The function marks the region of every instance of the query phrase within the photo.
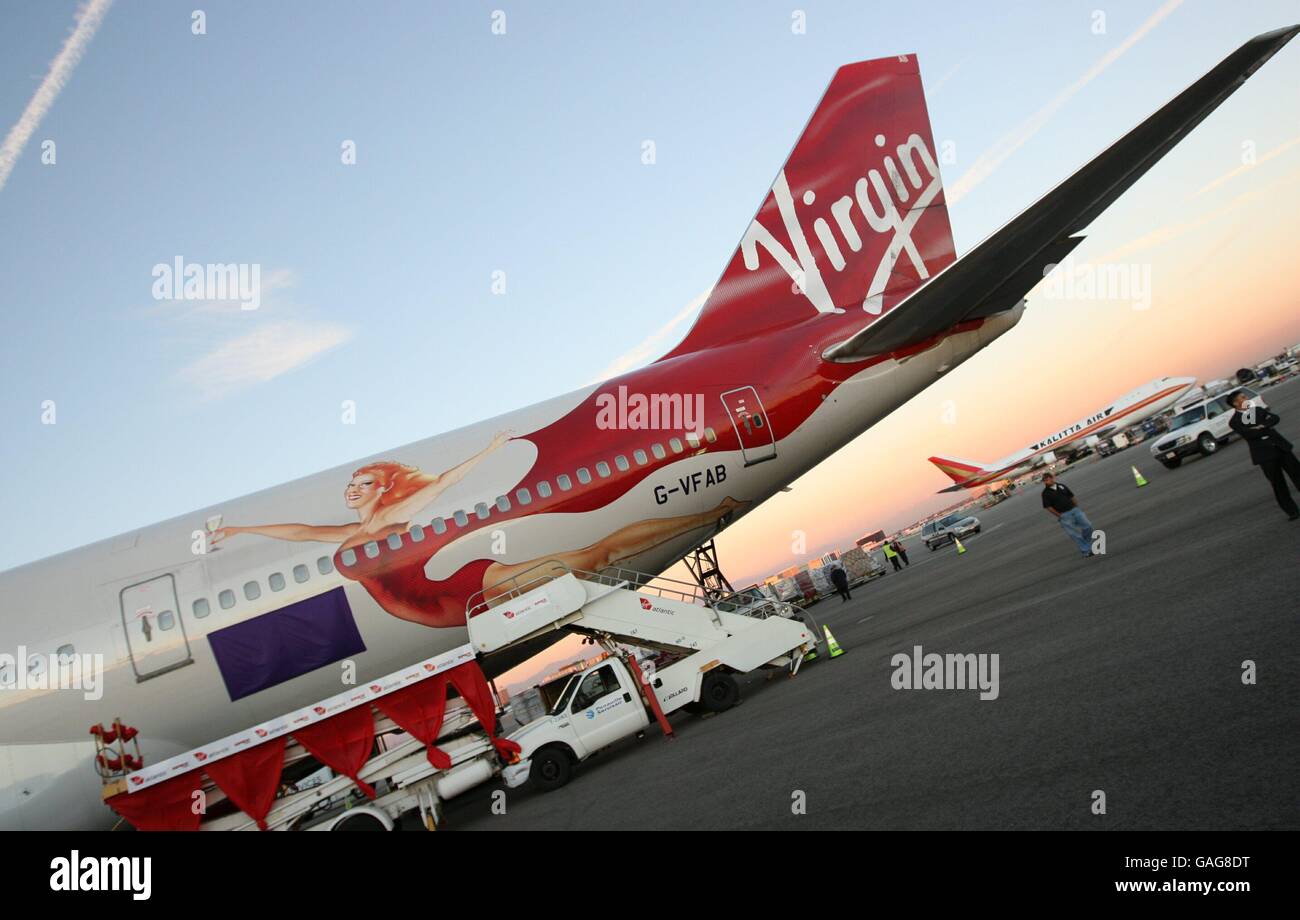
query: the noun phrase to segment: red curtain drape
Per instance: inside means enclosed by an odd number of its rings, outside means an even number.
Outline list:
[[[283,757],[287,738],[282,736],[205,766],[204,771],[238,808],[257,821],[258,828],[267,830],[265,818],[274,803],[283,765]]]
[[[495,747],[499,754],[520,753],[521,747],[516,742],[496,737],[495,732],[496,720],[495,705],[489,685],[481,669],[476,661],[470,661],[449,670],[445,673],[472,710]]]
[[[370,755],[374,741],[373,719],[369,705],[362,705],[293,732],[293,736],[317,759],[338,772],[350,777],[368,798],[375,798],[374,788],[359,778],[358,773]]]
[[[133,793],[121,793],[108,799],[107,804],[139,831],[196,831],[203,816],[193,807],[196,800],[194,793],[202,788],[202,776],[200,771],[194,770]]]
[[[439,769],[448,769],[452,765],[449,756],[435,745],[444,720],[447,690],[447,674],[443,673],[375,700],[375,705],[405,731],[426,745],[426,755],[431,765]]]

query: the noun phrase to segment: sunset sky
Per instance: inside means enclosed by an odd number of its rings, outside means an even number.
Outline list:
[[[1252,36],[1300,20],[1296,2],[1084,2],[947,5],[804,3],[806,31],[792,30],[791,3],[611,5],[567,3],[508,6],[506,35],[491,33],[492,4],[205,3],[206,35],[191,33],[192,4],[94,3],[76,32],[78,3],[5,4],[0,40],[0,292],[3,315],[0,455],[10,479],[0,570],[498,414],[654,359],[682,337],[837,65],[901,52],[919,55],[935,140],[955,153],[942,167],[958,254],[968,250]],[[1091,227],[1074,263],[1129,266],[1151,278],[1150,304],[1032,294],[1021,325],[726,532],[718,543],[733,582],[748,582],[792,563],[791,532],[807,532],[809,557],[953,502],[931,453],[992,461],[1160,375],[1222,376],[1300,341],[1300,273],[1295,266],[1300,204],[1300,44],[1281,52]],[[151,267],[179,256],[198,262],[257,262],[263,268],[263,307],[247,313],[153,300]],[[339,424],[341,401],[356,401],[357,424]],[[59,423],[42,425],[42,404],[53,400]],[[356,165],[341,164],[340,146],[355,142]],[[56,142],[57,162],[42,163],[42,142]],[[493,272],[504,272],[507,294],[492,294]],[[645,140],[656,143],[656,163],[640,161]]]

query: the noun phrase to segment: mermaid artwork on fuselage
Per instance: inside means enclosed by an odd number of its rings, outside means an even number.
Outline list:
[[[295,523],[222,526],[211,535],[214,545],[241,535],[254,535],[289,541],[337,544],[334,562],[341,574],[361,584],[381,607],[394,616],[431,627],[463,626],[469,598],[481,591],[485,602],[510,589],[509,579],[532,568],[529,579],[563,573],[564,567],[593,572],[609,568],[694,530],[716,524],[746,504],[729,497],[705,512],[634,522],[585,547],[512,564],[487,557],[468,561],[442,581],[426,578],[424,565],[459,535],[448,529],[445,540],[434,539],[428,527],[412,528],[412,518],[469,473],[479,462],[511,440],[508,432],[500,432],[482,451],[460,464],[436,475],[392,460],[371,463],[356,470],[344,491],[344,503],[358,515],[356,522],[319,525]],[[373,542],[384,549],[372,559],[359,548]],[[539,568],[540,564],[554,562],[554,572]],[[401,544],[393,547],[393,534]]]

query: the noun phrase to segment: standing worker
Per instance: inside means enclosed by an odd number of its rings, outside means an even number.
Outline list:
[[[1061,527],[1078,547],[1084,559],[1097,554],[1092,549],[1091,542],[1094,528],[1082,510],[1077,507],[1073,492],[1062,483],[1058,483],[1054,475],[1049,472],[1043,476],[1042,481],[1045,487],[1042,494],[1042,506],[1059,520]]]
[[[894,571],[901,571],[902,566],[900,564],[899,558],[891,542],[887,540],[883,545],[883,551],[888,561],[892,564]]]
[[[840,596],[843,602],[851,600],[851,596],[848,585],[848,577],[846,572],[841,565],[835,564],[830,571],[830,578]]]
[[[904,565],[905,566],[910,567],[910,562],[906,551],[902,543],[898,539],[894,539],[892,542],[893,549],[901,559]]]
[[[1292,522],[1300,518],[1300,511],[1286,484],[1286,475],[1300,490],[1300,462],[1295,455],[1292,443],[1274,429],[1281,419],[1266,408],[1251,405],[1244,391],[1238,390],[1228,398],[1234,411],[1229,423],[1230,428],[1248,442],[1252,464],[1259,466],[1272,486],[1278,504]]]

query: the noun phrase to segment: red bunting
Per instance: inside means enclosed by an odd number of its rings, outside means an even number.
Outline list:
[[[265,819],[274,804],[280,780],[287,737],[283,736],[206,765],[204,771],[239,809],[254,819],[261,830],[268,829]]]
[[[194,805],[199,799],[193,794],[202,788],[202,774],[195,770],[132,793],[121,793],[108,799],[106,803],[138,830],[193,831],[198,829],[202,815]]]
[[[375,789],[358,777],[359,771],[369,758],[374,745],[374,725],[370,706],[362,705],[293,732],[293,736],[318,760],[338,772],[350,777],[368,798],[375,799]]]
[[[431,765],[438,769],[449,769],[451,765],[450,757],[434,745],[441,730],[446,709],[446,693],[447,675],[443,673],[392,693],[375,700],[375,705],[402,729],[426,745],[426,755]]]
[[[521,747],[517,742],[495,737],[496,713],[494,700],[488,683],[481,669],[476,661],[470,661],[449,670],[446,674],[474,713],[500,755],[517,754],[521,752]]]

